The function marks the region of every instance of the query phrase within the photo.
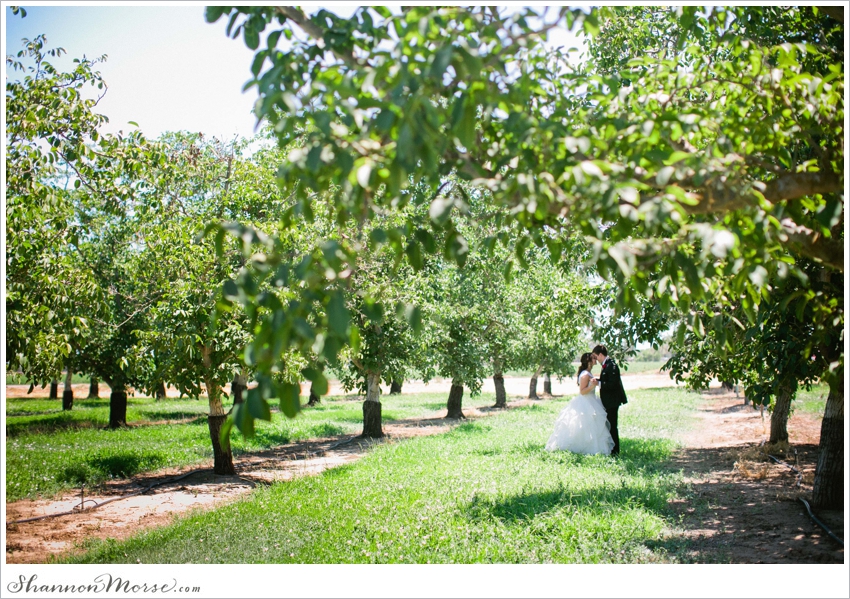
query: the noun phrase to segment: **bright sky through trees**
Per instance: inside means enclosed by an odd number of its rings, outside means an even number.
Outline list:
[[[252,53],[241,41],[230,40],[225,36],[223,25],[211,26],[204,21],[202,4],[188,6],[26,6],[26,18],[12,15],[10,8],[5,6],[5,54],[16,54],[21,48],[21,38],[31,39],[42,33],[46,34],[49,47],[63,47],[68,55],[53,61],[61,69],[83,55],[92,58],[107,54],[109,59],[99,67],[110,89],[96,110],[109,117],[110,122],[105,131],[130,130],[129,121],[137,122],[146,135],[154,137],[168,130],[200,131],[227,139],[236,135],[251,136],[256,121],[251,111],[256,92],[241,93],[242,87],[250,76],[249,69]]]
[[[232,40],[225,36],[225,22],[209,24],[204,21],[204,3],[190,5],[80,6],[23,5],[28,16],[13,15],[9,6],[5,6],[4,54],[14,56],[21,48],[21,38],[32,39],[43,32],[47,37],[49,48],[62,47],[68,52],[61,60],[51,59],[59,68],[68,68],[74,58],[108,56],[107,60],[98,67],[110,89],[96,109],[110,119],[105,132],[129,131],[135,127],[128,122],[136,122],[148,137],[156,137],[166,131],[186,130],[226,139],[253,134],[256,120],[251,112],[256,96],[255,88],[242,93],[242,87],[248,81],[253,54],[240,39]],[[575,37],[562,31],[552,31],[549,42],[554,46],[575,47],[579,45]],[[340,5],[324,4],[320,6],[341,15],[350,15],[358,5],[349,3]]]

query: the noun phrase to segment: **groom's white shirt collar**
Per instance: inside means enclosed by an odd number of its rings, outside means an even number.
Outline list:
[[[607,355],[602,362],[603,367],[604,365],[609,359],[609,358]]]

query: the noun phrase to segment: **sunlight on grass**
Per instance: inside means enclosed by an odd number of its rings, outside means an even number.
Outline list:
[[[58,400],[27,398],[7,400],[6,434],[7,502],[27,497],[50,496],[84,484],[91,487],[114,478],[123,478],[165,467],[210,463],[212,451],[206,419],[208,405],[205,400],[171,399],[162,401],[132,396],[128,401],[127,418],[129,429],[108,430],[109,399],[76,400],[72,411],[62,411]],[[258,421],[256,435],[251,440],[234,433],[232,444],[235,456],[308,439],[358,433],[362,430],[362,402],[327,396],[318,407],[305,409],[293,420],[275,411],[271,422]],[[431,415],[435,408],[445,410],[445,394],[383,396],[383,420],[414,418]],[[495,403],[491,396],[484,395],[464,404],[481,406]]]
[[[94,542],[79,562],[206,563],[616,563],[675,562],[679,558],[658,542],[673,516],[667,503],[685,490],[681,474],[668,465],[677,446],[674,438],[692,424],[691,416],[699,396],[676,389],[631,391],[629,404],[621,410],[622,452],[620,459],[543,450],[556,415],[568,400],[542,402],[462,424],[445,434],[378,445],[355,464],[259,490],[224,508],[183,518],[170,527],[151,530],[125,542]]]

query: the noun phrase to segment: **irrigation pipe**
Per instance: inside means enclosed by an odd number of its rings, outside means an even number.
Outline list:
[[[93,510],[112,502],[125,499],[146,493],[153,488],[172,482],[176,482],[194,474],[208,470],[208,468],[194,470],[175,478],[169,479],[152,484],[139,491],[100,502],[89,508],[76,509],[47,515],[22,519],[6,523],[7,525],[24,523],[42,520],[62,516],[79,514]],[[83,504],[94,500],[85,500],[81,502],[80,506],[84,505]]]
[[[808,502],[804,498],[799,498],[799,501],[803,503],[811,519],[819,526],[835,541],[843,547],[844,545],[843,540],[838,537],[824,524],[814,515]]]
[[[804,505],[812,521],[821,528],[835,541],[843,547],[844,545],[843,540],[838,537],[822,522],[814,515],[808,502],[802,498],[798,498],[800,502]],[[802,475],[798,469],[783,461],[773,456],[768,454],[768,457],[775,461],[775,462],[786,466],[798,474],[798,486],[802,476]]]
[[[797,487],[801,486],[802,482],[802,473],[795,467],[779,459],[772,455],[768,454],[768,457],[774,461],[779,464],[784,465],[789,468],[797,474]]]

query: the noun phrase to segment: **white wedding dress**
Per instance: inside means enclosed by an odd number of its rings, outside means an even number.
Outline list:
[[[597,395],[595,388],[572,399],[560,413],[556,420],[554,430],[545,447],[546,451],[565,450],[581,454],[610,454],[614,443],[609,431],[610,425],[607,419],[607,415],[601,401]],[[583,378],[592,376],[590,372],[584,370],[580,375],[580,382]]]

